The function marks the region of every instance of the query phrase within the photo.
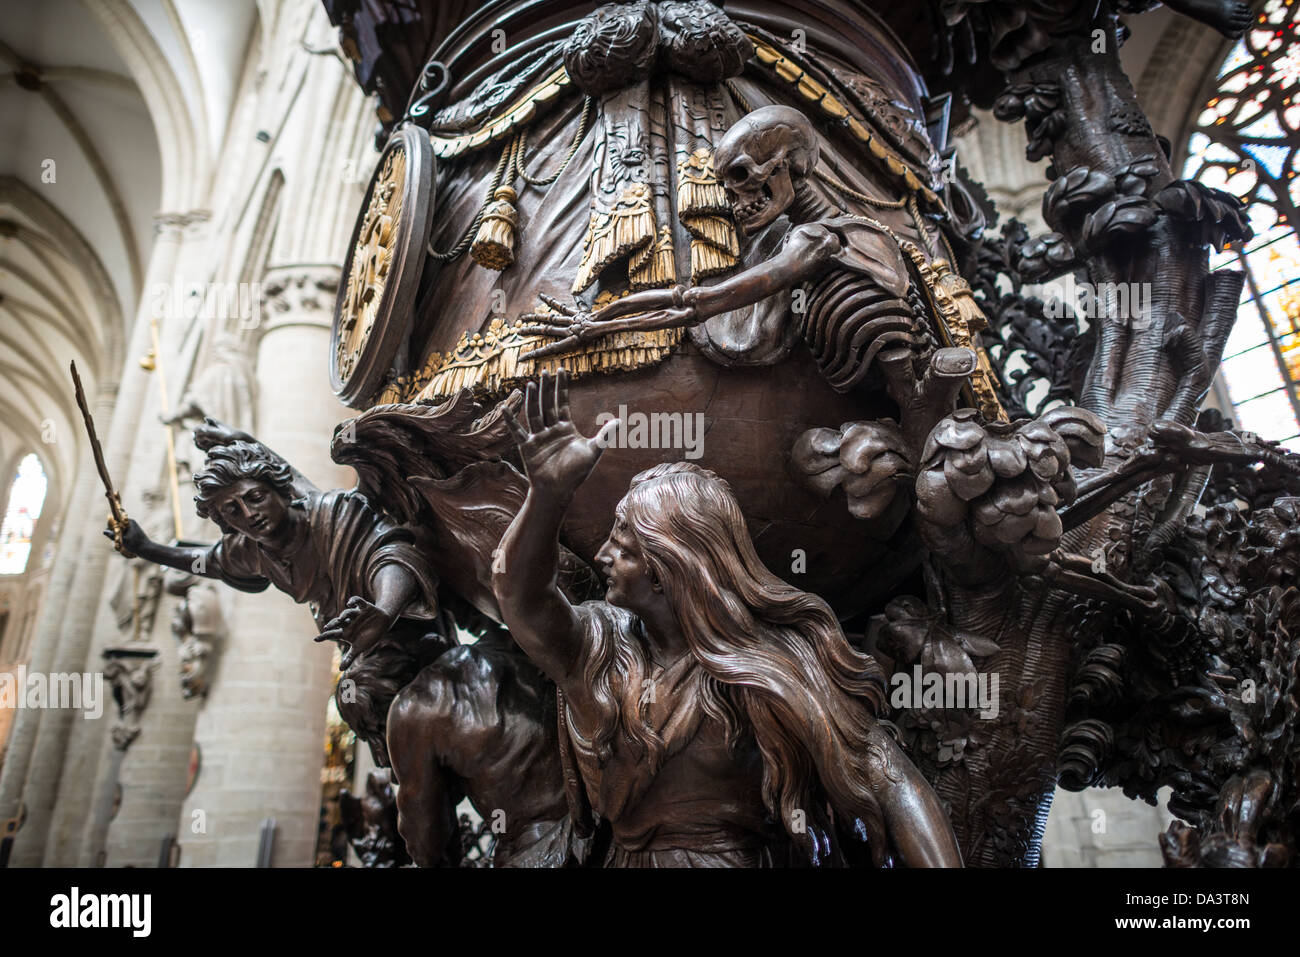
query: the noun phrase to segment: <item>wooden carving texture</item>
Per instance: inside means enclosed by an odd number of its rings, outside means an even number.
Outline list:
[[[428,240],[412,308],[385,331],[396,355],[383,383],[355,403],[369,408],[335,436],[333,451],[390,520],[424,528],[436,550],[443,603],[494,638],[477,657],[462,652],[404,689],[406,750],[393,760],[397,773],[430,749],[439,693],[472,684],[476,666],[501,686],[520,681],[530,728],[552,718],[552,691],[501,630],[497,545],[531,488],[507,429],[521,402],[512,391],[563,368],[573,380],[571,428],[617,408],[705,417],[709,431],[698,464],[729,484],[763,563],[825,599],[852,635],[895,671],[998,679],[995,715],[913,702],[893,708],[902,743],[943,803],[967,866],[1035,866],[1054,788],[1116,786],[1144,801],[1172,785],[1177,823],[1161,843],[1175,866],[1269,866],[1294,862],[1300,718],[1298,559],[1300,461],[1276,445],[1198,413],[1235,318],[1241,274],[1208,271],[1207,246],[1244,241],[1250,230],[1235,198],[1176,178],[1118,62],[1119,16],[1146,6],[1060,0],[933,3],[935,29],[918,27],[910,12],[846,3],[642,3],[541,5],[565,30],[530,39],[535,5],[500,3],[500,23],[518,25],[519,47],[493,57],[453,32],[418,77],[408,69],[405,124],[438,158]],[[1014,220],[995,233],[987,197],[950,162],[946,100],[924,96],[925,85],[992,106],[999,120],[1025,123],[1028,156],[1052,160],[1043,205],[1050,234],[1033,238]],[[594,561],[631,477],[682,455],[659,448],[612,448],[567,505],[557,581],[574,601],[601,593]],[[570,732],[560,724],[533,763],[549,801],[533,832],[510,834],[501,856],[547,864],[587,860],[593,821],[561,824],[557,796],[562,777],[572,806],[583,804],[581,774],[560,760]],[[1096,320],[1086,332],[1023,292],[1026,286],[1078,271],[1093,285],[1152,289],[1145,315]],[[385,281],[383,189],[362,213],[340,355],[357,348],[371,291]],[[463,856],[454,819],[418,830],[433,801],[402,810],[398,825],[421,864]],[[509,224],[508,256],[466,255],[484,222]],[[826,7],[842,7],[833,30],[819,19]],[[909,64],[935,62],[924,78]]]

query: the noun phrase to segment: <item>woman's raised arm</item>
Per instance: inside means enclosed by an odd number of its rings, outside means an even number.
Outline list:
[[[517,441],[530,485],[523,505],[506,532],[493,558],[493,587],[505,624],[520,647],[562,690],[568,690],[579,672],[583,638],[578,616],[558,585],[559,529],[575,491],[590,474],[603,451],[603,438],[619,423],[610,421],[595,438],[586,438],[573,426],[568,405],[567,371],[562,369],[554,380],[543,372],[540,385],[528,383],[524,412],[526,427],[510,416],[506,419]]]

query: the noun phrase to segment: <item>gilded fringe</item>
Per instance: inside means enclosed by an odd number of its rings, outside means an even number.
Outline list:
[[[485,334],[464,335],[450,355],[434,354],[426,364],[419,380],[423,385],[412,400],[442,400],[465,387],[484,397],[501,395],[521,382],[545,371],[554,373],[563,366],[575,377],[598,372],[628,371],[656,363],[665,357],[682,341],[683,329],[674,329],[619,333],[564,354],[537,360],[520,360],[519,355],[551,341],[540,337],[520,335],[521,322],[508,326],[496,319]]]
[[[661,287],[671,285],[676,281],[674,249],[671,231],[668,226],[662,226],[659,231],[658,239],[655,243],[649,244],[630,259],[628,274],[631,287],[635,290]]]
[[[740,252],[738,239],[735,228],[729,217],[710,215],[696,215],[688,214],[681,217],[683,224],[695,239],[713,246],[733,257],[738,257]]]
[[[683,226],[691,235],[691,284],[733,270],[740,262],[739,242],[723,187],[717,180],[713,164],[713,151],[702,146],[678,163],[677,215]]]
[[[650,187],[643,183],[634,183],[625,189],[611,211],[607,213],[593,210],[584,242],[584,251],[572,289],[576,296],[592,284],[603,269],[621,257],[653,246],[658,233]]]
[[[713,164],[713,151],[706,147],[701,147],[678,163],[678,182],[677,205],[680,214],[696,215],[709,213],[727,215],[730,209],[723,187],[717,180]]]
[[[693,285],[705,279],[731,271],[739,264],[739,256],[708,242],[693,238],[691,245],[691,279]]]
[[[739,243],[735,228],[730,218],[712,215],[692,216],[678,214],[682,224],[692,236],[691,249],[691,283],[696,284],[703,280],[732,270],[740,263]]]

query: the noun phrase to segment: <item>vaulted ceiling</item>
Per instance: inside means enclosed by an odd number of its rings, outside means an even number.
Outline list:
[[[18,453],[37,450],[59,496],[67,493],[79,456],[87,455],[66,369],[74,358],[92,397],[98,384],[117,382],[125,357],[125,341],[140,304],[158,213],[188,213],[199,209],[206,198],[257,12],[252,0],[45,0],[10,6],[0,22],[0,468],[9,469]],[[0,500],[5,496],[10,475],[0,475]]]

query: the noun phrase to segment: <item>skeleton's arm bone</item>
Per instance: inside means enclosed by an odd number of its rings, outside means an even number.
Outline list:
[[[815,277],[841,249],[840,240],[832,231],[818,224],[805,224],[793,228],[779,251],[769,259],[714,285],[671,289],[658,289],[636,292],[610,303],[594,313],[593,320],[601,323],[647,311],[685,308],[694,312],[696,323],[735,309],[749,306]]]
[[[769,259],[714,285],[692,287],[685,292],[685,304],[704,319],[736,309],[753,305],[778,293],[815,278],[842,249],[838,235],[820,224],[805,224],[792,228],[780,250]]]

